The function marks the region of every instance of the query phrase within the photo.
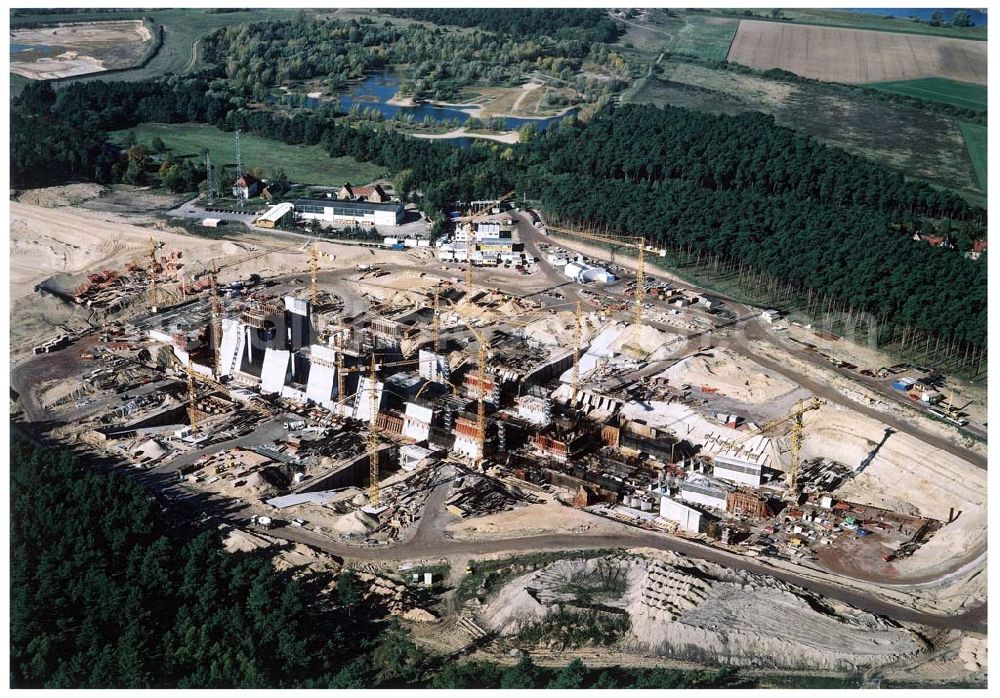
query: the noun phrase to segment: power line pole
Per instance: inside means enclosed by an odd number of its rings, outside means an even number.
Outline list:
[[[216,193],[215,188],[214,173],[210,155],[210,151],[206,148],[203,152],[206,169],[207,185],[207,196],[209,204],[213,204]]]
[[[244,175],[242,167],[241,150],[240,140],[241,134],[241,129],[237,129],[235,133],[236,157],[236,180],[238,184],[242,180]],[[243,187],[239,185],[237,192],[237,208],[241,210],[244,208],[244,200],[245,196]]]

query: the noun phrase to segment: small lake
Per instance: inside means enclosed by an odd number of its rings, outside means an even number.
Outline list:
[[[10,55],[13,57],[20,53],[30,52],[32,51],[44,54],[48,54],[52,53],[52,47],[48,45],[38,44],[28,44],[10,43]]]
[[[926,21],[930,20],[934,12],[940,10],[943,15],[944,21],[950,22],[954,12],[958,9],[966,9],[970,18],[976,27],[987,27],[987,13],[977,10],[966,8],[849,8],[843,8],[850,12],[884,16],[891,15],[897,18],[905,19],[911,17],[918,17]]]
[[[389,120],[399,114],[412,114],[415,123],[419,123],[428,118],[437,122],[455,120],[462,124],[472,116],[471,111],[475,108],[461,105],[439,106],[424,104],[403,107],[387,104],[397,93],[399,86],[399,77],[389,73],[382,73],[370,76],[352,87],[338,98],[342,110],[346,112],[356,105],[362,108],[375,108]],[[577,107],[560,116],[541,118],[503,117],[508,130],[515,130],[526,124],[534,124],[540,130],[577,112]],[[326,102],[337,101],[338,97],[316,99],[310,98],[305,101],[308,106],[314,107]],[[446,140],[466,148],[475,139],[463,137]]]

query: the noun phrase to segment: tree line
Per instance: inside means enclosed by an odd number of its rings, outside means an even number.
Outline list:
[[[601,9],[563,8],[388,8],[379,10],[382,14],[428,22],[437,25],[450,25],[464,27],[477,27],[483,30],[518,38],[545,36],[574,39],[590,42],[613,43],[621,33],[621,28]]]
[[[629,234],[644,234],[652,244],[699,244],[709,253],[733,256],[771,274],[784,275],[802,289],[851,297],[854,306],[947,338],[981,346],[985,343],[986,264],[909,239],[901,230],[957,227],[966,238],[983,236],[986,212],[948,193],[775,124],[771,116],[749,113],[731,117],[647,105],[605,106],[584,123],[572,116],[514,146],[477,143],[463,150],[444,142],[413,139],[381,124],[349,124],[331,114],[297,110],[291,115],[264,108],[249,108],[245,98],[225,91],[225,80],[171,78],[149,83],[85,83],[69,86],[55,96],[31,84],[13,106],[12,182],[60,179],[71,173],[99,179],[115,165],[101,139],[101,129],[124,128],[143,121],[203,121],[231,131],[237,128],[289,143],[320,143],[332,157],[347,155],[383,166],[392,172],[396,189],[442,221],[452,202],[485,198],[514,189],[540,199],[548,212]],[[67,167],[62,171],[51,168],[53,151]]]

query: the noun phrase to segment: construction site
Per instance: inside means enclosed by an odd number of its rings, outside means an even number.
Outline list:
[[[430,249],[382,250],[290,233],[235,232],[210,240],[121,220],[81,220],[103,253],[56,267],[38,263],[32,244],[65,245],[47,224],[64,210],[12,203],[13,322],[24,312],[30,333],[13,338],[12,397],[25,422],[44,423],[51,437],[122,464],[166,498],[214,510],[234,553],[280,549],[297,564],[352,569],[430,648],[507,659],[517,650],[553,662],[575,656],[621,664],[641,657],[691,664],[938,676],[971,680],[985,675],[986,442],[966,439],[949,423],[899,399],[898,372],[853,365],[866,381],[855,380],[788,337],[789,322],[771,309],[752,308],[691,286],[654,265],[660,252],[642,239],[536,224],[538,217],[504,196],[459,218],[447,269]],[[503,217],[512,252],[531,265],[483,265],[471,231]],[[30,314],[34,297],[54,321],[44,334]],[[445,572],[413,580],[408,570],[433,564]],[[560,631],[575,625],[600,628],[600,634]]]

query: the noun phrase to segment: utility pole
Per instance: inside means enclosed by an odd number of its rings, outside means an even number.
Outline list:
[[[236,159],[236,179],[238,183],[244,177],[242,166],[240,138],[241,136],[241,129],[237,129],[235,133]],[[244,192],[243,187],[239,187],[237,195],[237,208],[241,210],[244,208]]]
[[[215,187],[214,173],[210,155],[210,151],[206,147],[203,152],[206,169],[207,194],[208,204],[214,204],[214,199],[216,194]]]

